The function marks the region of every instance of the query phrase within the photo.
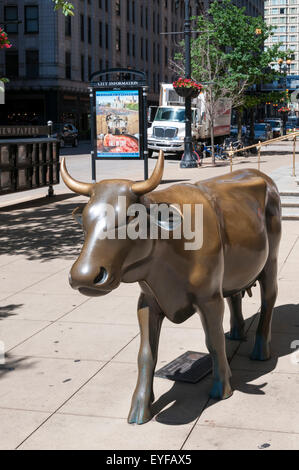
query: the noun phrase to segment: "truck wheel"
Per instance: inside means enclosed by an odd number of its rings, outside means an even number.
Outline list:
[[[153,156],[153,150],[149,149],[148,150],[148,158],[152,158]]]

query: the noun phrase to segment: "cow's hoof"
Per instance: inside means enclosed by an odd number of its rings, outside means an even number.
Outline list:
[[[233,395],[233,391],[231,388],[229,382],[228,384],[224,384],[223,382],[214,380],[213,385],[210,393],[210,397],[214,399],[223,400],[227,399]]]
[[[231,328],[230,332],[225,334],[226,338],[233,341],[245,341],[246,339],[246,337],[243,330],[238,329],[237,327],[232,327],[234,328]]]
[[[270,359],[271,355],[270,350],[270,346],[269,342],[265,340],[262,336],[258,335],[256,335],[255,344],[252,353],[250,357],[251,360],[265,361]]]
[[[150,408],[146,408],[139,402],[138,402],[134,405],[132,405],[128,418],[128,423],[131,424],[137,424],[139,425],[144,424],[152,419],[153,416],[151,411]]]

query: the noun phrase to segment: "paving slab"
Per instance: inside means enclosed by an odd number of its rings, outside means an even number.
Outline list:
[[[51,294],[29,293],[24,291],[19,294],[11,295],[8,299],[0,301],[0,318],[4,318],[18,320],[44,321],[53,322],[72,311],[86,302],[88,302],[87,298],[65,294]]]
[[[105,362],[109,360],[136,337],[138,333],[138,327],[122,325],[84,324],[61,322],[55,322],[38,335],[34,336],[30,339],[18,347],[14,348],[11,353],[18,356],[30,356],[54,358],[74,359],[103,361]]]
[[[251,372],[234,369],[232,379],[232,384],[234,391],[234,395],[227,400],[215,402],[214,400],[210,400],[209,404],[200,417],[199,424],[208,426],[212,424],[216,426],[220,426],[261,431],[270,431],[290,433],[295,433],[299,434],[299,423],[297,418],[299,411],[299,403],[298,396],[296,392],[299,384],[299,378],[298,374],[266,373],[264,371],[252,378]]]
[[[256,450],[298,450],[299,446],[299,434],[283,433],[277,432],[252,430],[223,427],[216,426],[212,424],[205,426],[197,424],[191,434],[183,448],[184,451],[193,450]]]
[[[116,450],[161,450],[165,449],[172,450],[179,450],[191,429],[193,423],[179,426],[166,426],[155,421],[152,421],[142,426],[134,425],[128,425],[126,420],[120,419],[103,418],[91,416],[79,416],[60,414],[58,413],[53,416],[25,442],[18,448],[21,450],[36,450],[40,449],[47,450]]]
[[[22,320],[6,319],[2,317],[0,313],[0,341],[4,343],[5,352],[10,350],[19,344],[30,338],[38,332],[42,331],[45,328],[51,324],[46,321],[36,321]]]
[[[69,398],[94,374],[105,364],[94,361],[82,361],[54,359],[49,359],[33,357],[18,357],[14,356],[15,367],[11,368],[11,364],[7,364],[7,369],[0,368],[1,385],[0,390],[0,408],[18,409],[48,412],[54,412]]]
[[[1,409],[0,407],[0,419],[1,423],[0,430],[0,450],[10,450],[14,449],[46,420],[51,415],[48,413],[44,413],[40,412],[19,410]]]
[[[121,418],[126,419],[129,413],[132,397],[137,381],[137,365],[116,363],[109,363],[81,390],[64,405],[59,411],[59,413],[114,418]],[[181,425],[193,422],[201,413],[207,401],[209,391],[211,387],[211,383],[210,379],[206,379],[196,384],[177,383],[167,380],[155,377],[154,382],[154,391],[156,399],[153,408],[157,420],[165,424]]]

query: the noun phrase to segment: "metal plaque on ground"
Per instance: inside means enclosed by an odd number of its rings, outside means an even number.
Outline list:
[[[192,383],[196,383],[202,379],[212,371],[212,359],[210,355],[204,353],[188,351],[177,358],[156,372],[155,375],[157,377],[164,378],[175,381],[179,381]]]

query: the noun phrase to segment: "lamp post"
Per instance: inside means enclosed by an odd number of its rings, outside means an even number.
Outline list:
[[[282,65],[284,64],[284,61],[282,58],[278,59],[279,71],[279,72],[284,74],[284,88],[285,94],[287,91],[287,75],[290,74],[291,64],[292,63],[291,59],[287,59],[286,61],[286,65]],[[282,114],[283,120],[283,135],[286,135],[286,126],[287,116],[287,112],[283,112]],[[288,103],[286,102],[285,104],[287,105]]]
[[[180,168],[197,168],[197,163],[196,159],[193,155],[192,134],[192,99],[190,96],[185,98],[185,128],[184,151],[184,155],[180,163]],[[191,77],[191,31],[190,8],[190,0],[185,0],[185,19],[184,28],[185,50],[185,78],[190,79]]]

